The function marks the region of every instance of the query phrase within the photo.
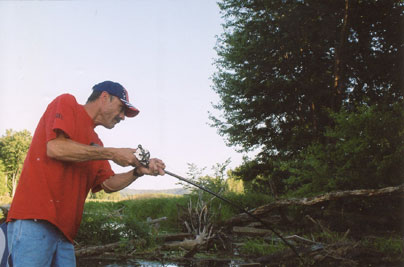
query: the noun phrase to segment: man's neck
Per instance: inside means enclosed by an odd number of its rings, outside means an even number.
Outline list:
[[[98,104],[95,102],[89,102],[91,103],[87,103],[84,105],[83,106],[89,116],[93,121],[95,126],[100,125],[97,118],[98,118],[99,110]]]

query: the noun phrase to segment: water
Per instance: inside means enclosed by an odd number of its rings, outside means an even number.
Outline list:
[[[236,267],[243,263],[236,260],[199,260],[185,261],[181,263],[165,262],[165,263],[157,261],[128,259],[128,260],[107,259],[91,258],[86,259],[80,259],[77,263],[77,267],[163,267],[183,267],[187,266],[196,267],[206,267],[204,266],[213,267],[224,267],[222,266]]]
[[[116,260],[100,259],[94,258],[96,259],[87,258],[89,259],[82,259],[78,260],[77,265],[77,267],[144,267],[142,266],[158,267],[162,266],[167,267],[177,267],[182,266],[172,263],[162,263],[157,261],[137,260]]]

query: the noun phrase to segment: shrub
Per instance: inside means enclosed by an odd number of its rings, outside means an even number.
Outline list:
[[[388,106],[363,106],[354,112],[342,111],[330,115],[334,119],[335,125],[326,131],[327,141],[314,143],[302,151],[296,159],[283,163],[283,169],[289,171],[290,177],[285,180],[288,187],[289,192],[293,192],[297,195],[309,195],[334,190],[344,190],[368,188],[378,188],[399,185],[404,179],[404,106],[400,103]]]
[[[88,245],[99,245],[111,243],[123,240],[129,240],[137,238],[142,238],[149,242],[151,240],[148,234],[149,232],[149,226],[145,223],[137,219],[135,215],[125,210],[125,206],[121,203],[107,202],[87,202],[85,207],[81,224],[76,240],[78,243]]]

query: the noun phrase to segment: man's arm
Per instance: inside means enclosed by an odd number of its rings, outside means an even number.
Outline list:
[[[66,137],[63,132],[59,132],[56,138],[51,140],[47,144],[47,155],[51,158],[63,161],[81,162],[91,160],[112,160],[117,164],[124,167],[127,166],[139,166],[141,165],[137,159],[134,155],[137,149],[127,148],[106,148],[98,146],[93,146],[81,144],[74,141]]]
[[[110,193],[118,191],[123,189],[128,186],[138,178],[144,175],[142,175],[137,173],[137,168],[125,173],[116,174],[103,182],[101,186],[103,186],[102,187],[106,193]]]
[[[128,186],[138,178],[145,174],[155,176],[160,175],[164,175],[165,166],[164,162],[158,159],[150,159],[148,167],[141,166],[134,169],[126,173],[116,174],[103,182],[102,187],[106,193],[110,193],[118,191]]]

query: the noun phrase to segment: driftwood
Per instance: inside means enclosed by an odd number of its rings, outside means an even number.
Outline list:
[[[94,246],[86,247],[76,250],[75,253],[76,257],[84,256],[88,256],[96,254],[100,254],[109,251],[111,251],[117,248],[122,245],[122,242],[118,242],[109,244],[105,245],[99,246]]]
[[[195,239],[186,239],[182,241],[176,241],[164,244],[163,248],[170,249],[179,249],[179,248],[187,250],[191,250],[195,249],[200,246],[206,244],[208,235],[206,232],[202,232],[201,234],[197,235]]]
[[[151,219],[149,216],[146,221],[147,223],[153,225],[151,224],[156,224],[161,222],[167,220],[167,217],[163,217],[155,219]]]
[[[200,194],[197,201],[194,205],[190,199],[185,213],[182,219],[187,230],[189,235],[192,237],[196,237],[194,239],[186,238],[182,241],[177,241],[165,243],[162,248],[165,249],[181,249],[189,251],[184,257],[188,258],[194,256],[197,252],[199,248],[207,244],[215,235],[213,231],[212,216],[214,215],[209,211],[210,203],[214,198],[207,201],[202,199]]]
[[[351,190],[334,192],[328,193],[315,197],[296,199],[289,199],[279,200],[259,207],[250,211],[253,214],[257,216],[263,215],[269,213],[275,209],[287,206],[310,206],[318,204],[324,202],[341,199],[349,197],[376,197],[391,196],[396,195],[404,198],[404,184],[401,185],[394,187],[388,187],[380,189],[371,189]],[[247,221],[251,218],[246,214],[244,213],[236,216],[227,221],[228,224],[235,224],[240,222]]]
[[[256,228],[252,227],[244,227],[234,226],[232,230],[233,233],[242,235],[257,236],[263,236],[268,234],[272,234],[273,232],[269,230],[265,229]]]

